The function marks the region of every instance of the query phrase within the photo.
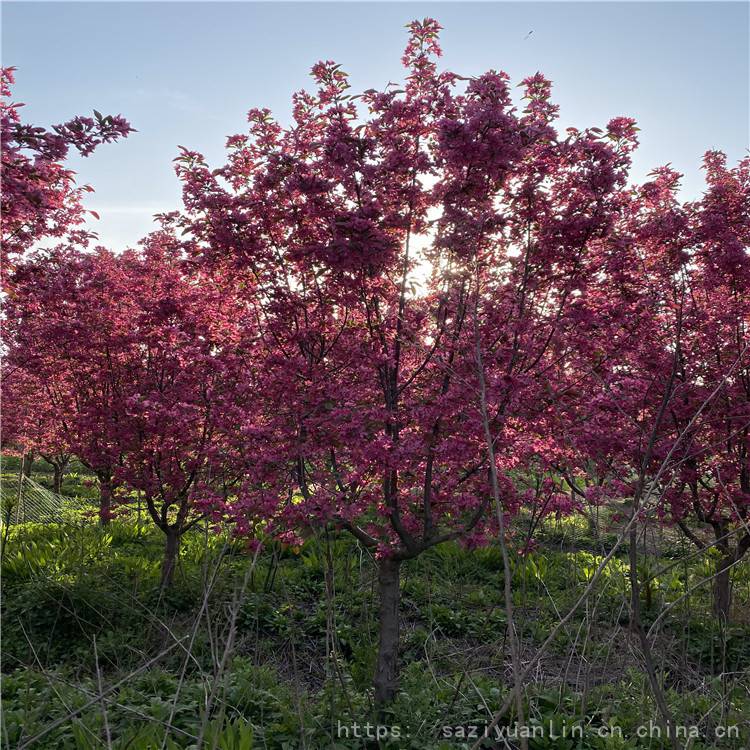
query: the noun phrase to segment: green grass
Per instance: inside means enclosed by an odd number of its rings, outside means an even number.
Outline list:
[[[507,696],[509,655],[498,549],[466,550],[447,544],[404,566],[402,589],[401,691],[384,722],[401,732],[377,743],[339,737],[338,727],[375,721],[369,691],[377,639],[377,603],[372,560],[348,537],[310,540],[299,553],[274,545],[263,550],[241,597],[239,593],[253,558],[242,542],[197,529],[185,538],[174,588],[161,597],[158,585],[163,538],[157,529],[131,521],[114,522],[109,528],[25,524],[11,529],[3,558],[3,747],[14,748],[58,719],[65,720],[32,746],[36,748],[144,748],[170,747],[193,748],[202,732],[205,747],[290,749],[371,747],[437,750],[467,746],[443,729],[483,723]],[[531,748],[667,748],[666,742],[634,736],[638,726],[656,715],[627,623],[627,562],[616,556],[608,566],[591,601],[560,634],[527,687],[525,711],[530,724],[544,726],[546,736],[531,741]],[[741,748],[748,744],[750,627],[739,622],[724,634],[710,616],[710,592],[702,588],[685,599],[666,616],[656,642],[657,664],[677,723],[698,726],[706,736],[692,748]],[[526,660],[587,584],[600,558],[599,541],[585,538],[585,529],[576,529],[577,549],[560,543],[554,523],[541,537],[544,544],[532,555],[514,558],[514,600]],[[692,559],[655,578],[644,618],[648,623],[705,575],[706,563]],[[748,563],[736,569],[738,612],[747,606]],[[716,740],[711,725],[740,725],[740,739]],[[108,687],[126,678],[107,698],[71,715],[97,694],[98,681]],[[584,738],[549,738],[549,729],[582,726]],[[234,647],[220,670],[236,600]],[[674,560],[651,558],[645,578]],[[326,567],[332,558],[333,599],[326,594]],[[624,736],[598,736],[609,724],[621,727]],[[143,672],[143,663],[172,648]]]

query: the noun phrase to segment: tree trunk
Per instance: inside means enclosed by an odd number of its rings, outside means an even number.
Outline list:
[[[53,493],[60,495],[61,493],[64,474],[67,462],[58,462],[56,461],[52,463],[53,467]]]
[[[26,453],[22,456],[21,465],[21,471],[27,478],[31,478],[32,472],[33,471],[34,455],[33,451]]]
[[[99,475],[100,489],[100,495],[99,516],[100,524],[104,526],[108,525],[111,519],[112,495],[111,477]]]
[[[380,560],[378,570],[379,596],[379,647],[374,677],[375,703],[379,706],[383,706],[391,702],[396,694],[398,683],[399,614],[400,586],[400,571],[401,561],[390,558]]]
[[[592,511],[586,514],[586,517],[589,533],[595,542],[600,542],[600,537],[599,528],[597,515],[595,515],[595,512],[598,514],[598,511]]]
[[[168,588],[172,585],[178,557],[180,544],[180,534],[174,528],[168,528],[165,532],[166,537],[164,557],[162,564],[160,587],[164,589]]]
[[[41,453],[41,457],[53,468],[53,492],[56,494],[62,494],[62,485],[65,472],[71,459],[65,453],[47,454]]]
[[[731,608],[731,567],[734,562],[734,555],[728,554],[721,557],[718,561],[716,567],[716,572],[713,584],[714,604],[714,613],[719,618],[720,622],[725,623],[729,621]]]

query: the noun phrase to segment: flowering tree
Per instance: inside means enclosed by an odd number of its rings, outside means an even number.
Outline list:
[[[625,199],[620,219],[600,255],[601,264],[596,293],[587,306],[594,316],[576,353],[575,367],[568,372],[570,387],[556,412],[558,434],[568,439],[574,448],[567,456],[572,463],[560,469],[582,501],[595,505],[607,497],[632,497],[642,491],[647,478],[655,474],[671,449],[664,414],[675,397],[675,362],[684,350],[685,323],[689,315],[688,238],[688,216],[676,197],[679,175],[665,169],[655,171],[653,180],[633,190]]]
[[[45,394],[45,421],[51,420],[62,445],[81,459],[98,478],[100,490],[100,520],[106,524],[111,517],[116,469],[121,463],[126,430],[122,419],[128,364],[125,354],[130,335],[130,322],[136,309],[133,289],[121,270],[128,254],[120,258],[102,249],[90,254],[62,246],[50,252],[33,255],[19,263],[7,281],[6,338],[9,365],[23,372],[25,382],[35,384],[32,392]],[[29,404],[25,405],[38,414],[39,405]],[[24,408],[22,402],[13,405],[14,410]],[[25,420],[36,418],[27,413]]]
[[[685,435],[679,446],[680,463],[667,496],[669,514],[689,539],[702,548],[707,543],[691,529],[691,525],[709,529],[719,554],[714,581],[714,610],[721,621],[729,618],[731,610],[731,570],[750,548],[750,352],[750,300],[747,293],[750,284],[750,159],[743,159],[735,169],[727,168],[725,155],[710,151],[704,159],[708,188],[700,201],[691,207],[691,302],[693,310],[678,373],[680,402],[670,412],[673,435]]]
[[[52,408],[46,416],[65,415],[55,426],[66,449],[74,452],[98,476],[100,488],[100,517],[103,524],[110,520],[118,489],[140,491],[153,522],[166,534],[162,585],[171,583],[182,535],[225,498],[243,463],[231,447],[237,445],[231,405],[245,394],[233,374],[246,354],[232,335],[242,318],[233,297],[185,262],[180,245],[166,233],[156,233],[145,240],[143,249],[116,256],[102,249],[90,254],[63,249],[21,262],[10,280],[11,297],[7,312],[12,345],[9,359],[27,381],[34,381]],[[12,404],[28,423],[39,411],[39,405],[27,401]],[[253,368],[243,367],[245,382]]]
[[[590,346],[606,351],[606,342],[616,343],[616,356],[603,359],[594,371],[595,377],[579,381],[570,401],[574,413],[559,407],[560,431],[572,441],[574,470],[564,472],[583,503],[597,504],[608,497],[632,498],[634,513],[639,514],[641,501],[650,500],[644,519],[677,525],[700,549],[709,545],[699,528],[709,529],[719,553],[714,584],[714,610],[723,619],[730,615],[730,571],[750,547],[747,524],[749,396],[747,324],[750,312],[744,290],[748,281],[748,160],[729,170],[723,155],[711,152],[706,155],[707,189],[700,201],[684,204],[678,199],[679,175],[667,167],[655,171],[650,181],[633,191],[601,271],[607,314],[599,317],[603,324],[590,338]],[[585,477],[597,480],[584,490]]]
[[[76,228],[84,221],[83,193],[94,190],[89,185],[76,186],[74,173],[63,165],[71,149],[86,157],[100,145],[125,137],[133,130],[122,116],[104,116],[95,111],[93,118],[77,117],[50,130],[23,123],[18,111],[24,105],[10,100],[15,69],[3,67],[0,73],[0,154],[2,162],[2,202],[0,208],[0,231],[2,239],[2,262],[4,278],[12,263],[41,240],[51,237],[86,243],[93,235]],[[16,441],[42,451],[43,455],[53,466],[55,473],[55,486],[59,492],[62,474],[69,459],[68,448],[61,441],[61,420],[64,416],[49,399],[49,389],[35,376],[19,372],[13,377],[4,376],[4,386],[9,389],[10,423],[22,430],[11,429],[10,434]],[[35,409],[16,410],[20,402],[37,396],[42,400]],[[23,342],[15,341],[15,347],[23,346]]]
[[[139,288],[137,305],[130,323],[128,350],[125,356],[128,378],[121,411],[126,433],[117,477],[141,493],[152,520],[165,534],[165,553],[162,571],[162,587],[172,583],[181,537],[206,516],[219,514],[250,461],[237,452],[236,403],[252,401],[247,394],[252,366],[238,330],[243,321],[242,310],[226,289],[185,262],[180,244],[166,233],[157,233],[148,238],[140,255],[130,258],[126,272],[130,288]],[[244,382],[238,381],[237,373],[243,372]]]
[[[66,414],[49,397],[49,390],[39,378],[22,367],[10,366],[3,371],[1,381],[3,396],[3,431],[2,442],[4,451],[15,452],[24,457],[23,474],[30,476],[29,462],[36,453],[53,467],[53,492],[60,494],[64,474],[72,456],[66,440]]]
[[[480,544],[497,528],[488,510],[495,482],[506,514],[514,512],[523,500],[510,477],[527,460],[550,461],[555,445],[542,429],[557,392],[556,381],[588,316],[585,292],[595,284],[598,250],[615,222],[635,137],[632,120],[615,119],[606,130],[556,132],[549,83],[539,74],[523,82],[526,104],[520,112],[512,104],[507,76],[492,71],[469,81],[437,70],[439,24],[429,19],[410,24],[411,37],[403,61],[408,74],[403,88],[349,95],[346,73],[330,61],[312,68],[318,91],[294,95],[294,125],[282,129],[265,109],[249,112],[250,133],[229,138],[229,163],[212,173],[197,152],[184,151],[177,164],[184,186],[186,216],[181,220],[207,261],[231,269],[253,295],[267,364],[264,394],[274,408],[263,424],[273,448],[264,458],[276,468],[274,493],[247,495],[237,512],[260,513],[280,530],[326,523],[350,531],[379,560],[380,642],[374,692],[379,703],[391,700],[397,685],[399,574],[401,563],[448,539]]]
[[[2,202],[0,218],[4,263],[20,255],[46,237],[66,238],[72,231],[76,241],[86,241],[91,235],[76,229],[84,220],[83,193],[93,191],[89,185],[76,186],[73,172],[63,165],[72,148],[85,157],[90,155],[98,146],[127,136],[133,129],[122,116],[104,116],[95,111],[93,117],[77,117],[50,130],[23,123],[18,112],[22,104],[10,101],[11,86],[14,82],[14,68],[2,68],[0,75],[0,147],[2,162]]]
[[[137,490],[165,540],[162,586],[172,582],[182,536],[204,518],[231,518],[239,532],[251,535],[259,526],[286,539],[319,526],[346,531],[372,552],[377,564],[380,601],[380,641],[374,681],[377,703],[388,703],[397,688],[401,565],[449,539],[476,546],[499,536],[505,554],[506,520],[524,505],[536,522],[547,513],[566,513],[616,496],[630,499],[633,520],[658,516],[704,547],[703,526],[720,552],[715,585],[715,612],[726,619],[731,605],[730,571],[750,547],[750,369],[748,339],[750,160],[730,170],[719,153],[706,155],[708,189],[701,201],[685,204],[678,199],[679,175],[664,167],[635,189],[626,185],[637,129],[629,118],[615,118],[604,128],[556,130],[550,83],[539,73],[521,82],[523,103],[514,104],[507,75],[492,70],[471,80],[437,69],[439,24],[429,19],[410,24],[403,85],[351,95],[346,73],[330,60],[313,66],[316,90],[293,95],[293,123],[283,128],[266,109],[249,112],[249,133],[229,137],[227,163],[213,172],[199,153],[184,149],[177,161],[185,211],[163,217],[163,229],[120,257],[106,250],[81,251],[82,191],[61,164],[72,146],[86,156],[98,145],[129,134],[122,117],[78,118],[51,131],[21,125],[15,104],[2,104],[4,250],[18,258],[42,237],[67,237],[71,243],[17,261],[6,284],[10,438],[61,463],[74,452],[100,479],[102,524],[108,522],[118,490]],[[631,523],[632,619],[640,633],[636,533]],[[4,97],[13,74],[4,72]]]

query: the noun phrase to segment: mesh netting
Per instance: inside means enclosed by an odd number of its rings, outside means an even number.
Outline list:
[[[0,519],[2,523],[12,525],[29,522],[46,523],[73,522],[80,520],[83,514],[93,511],[94,507],[87,500],[55,494],[26,476],[22,475],[14,477],[3,476],[0,481]]]

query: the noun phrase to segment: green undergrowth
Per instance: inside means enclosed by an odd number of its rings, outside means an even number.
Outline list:
[[[502,558],[494,546],[471,551],[445,544],[404,565],[402,580],[401,687],[386,716],[375,716],[370,686],[377,644],[377,599],[373,560],[349,537],[312,538],[299,550],[268,544],[256,560],[243,542],[198,529],[185,536],[174,586],[164,594],[158,587],[163,538],[154,527],[131,520],[114,522],[109,527],[24,524],[10,530],[2,561],[3,589],[3,747],[16,748],[40,735],[29,747],[44,748],[270,748],[410,748],[432,750],[470,746],[506,697],[510,682],[508,627],[502,592]],[[527,682],[524,710],[530,748],[666,748],[672,745],[656,736],[657,718],[628,618],[628,561],[616,554],[606,566],[590,598],[560,631]],[[736,566],[736,622],[724,629],[710,616],[710,590],[698,585],[713,561],[676,556],[649,556],[640,571],[644,623],[655,628],[655,665],[676,723],[695,733],[690,748],[743,748],[748,744],[750,628],[746,622],[748,565]],[[569,531],[559,524],[532,554],[512,557],[515,618],[526,662],[588,585],[607,551],[577,528],[575,546],[559,542]],[[367,722],[388,731],[380,740],[365,737]],[[516,718],[510,713],[500,725],[511,735]],[[506,747],[497,737],[484,740],[484,748]]]

